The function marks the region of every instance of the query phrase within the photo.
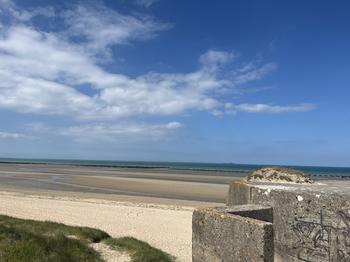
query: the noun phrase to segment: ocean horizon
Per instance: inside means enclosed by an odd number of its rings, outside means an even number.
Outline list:
[[[28,158],[0,158],[0,163],[27,164],[56,164],[60,165],[83,166],[117,167],[124,168],[146,168],[178,170],[199,171],[228,172],[244,172],[248,173],[261,168],[271,166],[281,166],[301,170],[306,174],[312,176],[346,177],[350,177],[350,167],[338,167],[316,166],[283,165],[269,164],[249,164],[227,163],[212,163],[190,162],[151,161],[131,161],[109,160],[92,160],[70,159],[50,159]]]

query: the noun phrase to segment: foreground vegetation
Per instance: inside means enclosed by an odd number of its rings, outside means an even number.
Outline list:
[[[147,243],[130,237],[117,238],[119,239],[111,238],[108,239],[104,242],[106,243],[116,250],[125,251],[131,255],[132,261],[173,261],[173,259],[167,254],[159,250],[154,248]]]
[[[113,249],[129,253],[133,262],[145,262],[156,261],[169,262],[175,260],[170,255],[160,250],[155,248],[144,242],[130,237],[116,238],[111,238],[106,232],[96,229],[85,227],[75,227],[53,222],[42,222],[30,220],[19,219],[6,216],[0,215],[0,261],[9,262],[92,262],[99,262],[103,261],[99,253],[89,246],[89,244],[103,242]]]

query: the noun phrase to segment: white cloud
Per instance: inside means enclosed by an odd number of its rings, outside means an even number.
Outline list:
[[[274,63],[249,63],[241,67],[232,68],[232,64],[238,56],[236,53],[216,50],[209,50],[200,56],[198,69],[188,73],[147,73],[133,78],[126,75],[109,72],[97,57],[103,57],[112,45],[122,44],[134,40],[154,37],[157,32],[167,29],[169,25],[156,22],[149,18],[123,15],[102,5],[80,4],[55,17],[55,19],[63,18],[68,30],[61,32],[45,32],[30,23],[31,18],[36,15],[35,11],[20,9],[8,0],[0,0],[8,6],[0,8],[10,14],[18,22],[4,25],[0,32],[0,108],[10,109],[19,112],[44,114],[67,115],[79,119],[115,119],[133,117],[185,114],[194,111],[206,111],[216,115],[233,114],[239,111],[252,112],[269,112],[306,111],[312,107],[304,105],[290,106],[281,106],[241,104],[231,108],[227,108],[227,90],[238,90],[241,85],[258,80],[270,73],[277,67]],[[49,20],[56,14],[53,10],[45,19]],[[78,88],[85,85],[87,93]],[[80,41],[73,41],[77,36]],[[114,132],[119,129],[114,126]],[[169,123],[173,127],[178,125]]]
[[[65,135],[75,135],[79,136],[85,133],[87,134],[104,135],[132,135],[147,134],[158,135],[163,134],[164,131],[169,130],[181,128],[183,125],[177,122],[170,122],[166,124],[151,124],[143,123],[145,124],[135,123],[127,123],[110,125],[108,124],[101,124],[87,125],[77,126],[61,129],[58,134]]]
[[[230,61],[234,55],[230,53],[210,50],[200,58],[201,66],[197,71],[184,74],[175,74],[149,73],[132,79],[124,75],[107,73],[102,67],[97,65],[91,57],[80,50],[75,46],[63,41],[53,34],[38,32],[31,28],[23,26],[10,27],[0,38],[0,75],[2,79],[0,86],[0,107],[12,109],[22,112],[34,112],[46,114],[54,114],[73,115],[78,118],[111,118],[128,117],[138,115],[172,115],[181,114],[191,110],[204,110],[211,111],[221,107],[222,103],[214,94],[222,89],[235,88],[234,83],[235,79],[224,79],[217,77],[222,65]],[[74,86],[87,84],[91,86],[95,94],[91,97],[78,91]]]
[[[154,4],[155,3],[159,1],[160,0],[135,0],[136,4],[137,4],[144,7],[148,8]]]
[[[102,48],[117,44],[122,44],[131,40],[144,39],[148,39],[154,37],[160,31],[166,30],[170,28],[171,24],[160,23],[155,21],[151,18],[146,16],[132,16],[124,15],[103,5],[100,1],[93,4],[76,5],[73,9],[65,11],[63,14],[64,21],[68,27],[67,34],[71,37],[84,37],[87,42],[85,46],[100,53]]]
[[[0,12],[1,18],[5,16],[21,21],[27,21],[32,18],[32,14],[29,11],[25,10],[21,10],[17,8],[13,1],[9,0],[0,0]]]
[[[316,108],[316,106],[312,104],[304,104],[292,105],[282,106],[278,105],[260,104],[238,104],[240,105],[232,106],[232,108],[238,111],[246,112],[251,113],[275,113],[296,112],[304,112],[312,110]]]
[[[25,137],[25,135],[17,133],[5,132],[1,132],[0,130],[0,139],[17,139]]]
[[[34,9],[29,9],[27,10],[18,8],[15,3],[11,0],[0,0],[0,22],[2,17],[7,17],[10,21],[15,22],[25,22],[30,21],[33,17],[40,16],[52,17],[56,14],[55,13],[54,9],[51,7],[37,7]]]
[[[232,52],[226,52],[215,50],[208,50],[208,51],[200,56],[199,60],[203,67],[207,70],[211,71],[215,71],[217,70],[222,66],[230,62],[239,55]]]
[[[170,122],[164,126],[168,129],[176,129],[184,127],[182,126],[184,125],[178,122]]]
[[[265,65],[259,66],[252,64],[247,65],[249,66],[245,66],[236,72],[235,79],[235,84],[238,85],[244,84],[249,82],[258,80],[275,70],[278,66],[274,63],[266,63]]]
[[[183,127],[184,127],[183,123],[175,122],[163,123],[152,123],[154,124],[147,123],[121,122],[116,124],[104,123],[95,123],[65,127],[55,127],[40,123],[34,123],[27,125],[28,129],[37,133],[63,136],[72,138],[77,141],[88,142],[103,140],[114,141],[129,140],[136,140],[141,141],[145,139],[150,139],[155,140],[167,138],[167,135],[172,132]]]

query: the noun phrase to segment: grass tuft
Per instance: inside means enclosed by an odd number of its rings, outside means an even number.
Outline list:
[[[133,262],[152,262],[156,261],[161,262],[171,262],[175,260],[172,256],[158,249],[151,246],[147,243],[136,239],[131,237],[121,237],[123,238],[114,239],[110,238],[103,241],[110,246],[110,247],[120,251],[125,251],[129,253]]]
[[[79,227],[69,226],[59,223],[19,219],[7,216],[0,215],[0,262],[102,262],[100,255],[94,249],[89,246],[90,243],[98,243],[103,241],[112,248],[118,250],[125,251],[129,253],[133,262],[148,262],[153,261],[166,262],[174,261],[174,258],[162,251],[153,247],[146,243],[130,237],[118,238],[111,238],[106,232],[96,229],[85,227]]]
[[[14,229],[18,229],[34,233],[38,235],[42,235],[51,236],[59,234],[63,234],[67,236],[75,236],[80,239],[89,242],[97,243],[104,239],[110,237],[106,232],[96,229],[85,227],[68,226],[60,223],[51,222],[47,221],[41,222],[33,220],[19,219],[3,215],[0,215],[0,226],[3,225]]]
[[[0,261],[7,262],[27,262],[31,261],[44,262],[74,262],[78,261],[95,262],[101,262],[99,255],[96,251],[89,247],[84,242],[77,240],[68,238],[62,234],[58,234],[53,236],[38,235],[28,231],[1,225],[0,228]]]

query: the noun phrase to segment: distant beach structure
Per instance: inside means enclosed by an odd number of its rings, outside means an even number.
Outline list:
[[[294,183],[301,184],[306,183],[310,184],[314,183],[314,181],[303,173],[303,172],[298,170],[280,167],[266,167],[268,168],[263,168],[255,171],[252,173],[247,177],[247,181],[252,182],[261,182],[284,183]]]

